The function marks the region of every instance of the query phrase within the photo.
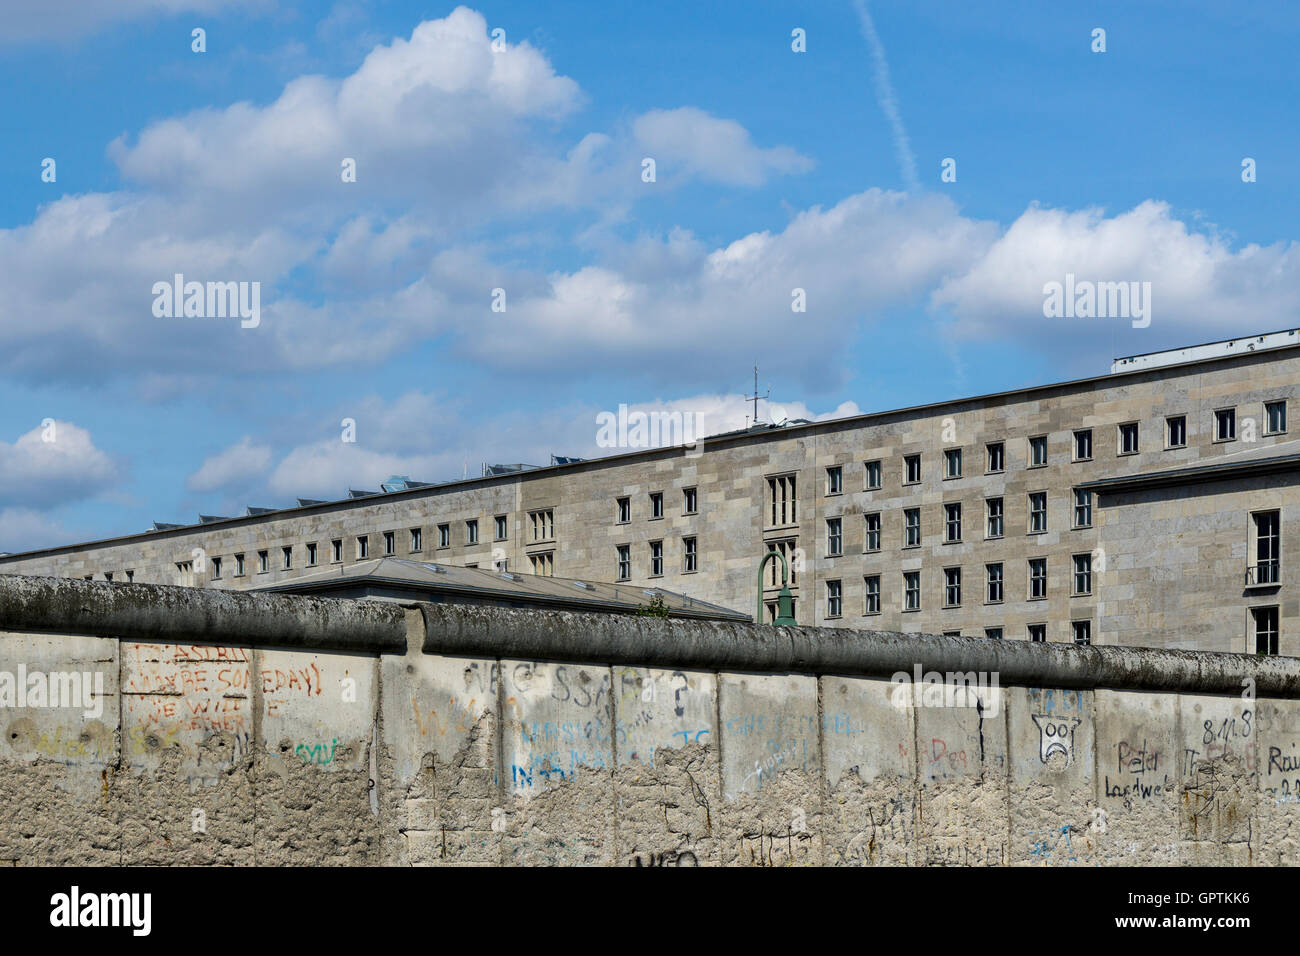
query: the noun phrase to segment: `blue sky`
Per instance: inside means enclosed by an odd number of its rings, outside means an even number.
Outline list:
[[[546,461],[549,454],[597,455],[595,415],[627,406],[695,411],[707,432],[743,425],[754,362],[780,416],[833,417],[1094,374],[1114,356],[1300,324],[1296,107],[1300,11],[1281,2],[1235,6],[1196,1],[1093,4],[877,2],[451,5],[270,0],[60,0],[0,21],[0,76],[5,84],[0,231],[0,549],[13,551],[140,530],[149,525],[373,487],[391,472],[437,481],[474,473],[484,461]],[[1045,319],[1042,285],[1065,277],[1151,282],[1151,325],[1136,329],[1127,318]],[[154,316],[152,285],[180,271],[192,280],[260,282],[261,322]],[[357,182],[341,182],[342,159],[356,159]],[[340,441],[342,418],[356,420],[356,442]],[[791,313],[792,289],[804,289],[807,312]],[[940,181],[943,159],[956,160],[956,182]],[[192,52],[192,29],[206,30],[206,52]],[[491,311],[492,289],[505,289],[506,312]],[[56,160],[56,181],[41,181],[44,158]],[[806,52],[791,50],[793,29],[806,31]],[[1243,159],[1255,160],[1256,181],[1242,182]],[[655,159],[655,182],[642,181],[644,158]],[[1105,52],[1093,52],[1093,29],[1105,29]]]

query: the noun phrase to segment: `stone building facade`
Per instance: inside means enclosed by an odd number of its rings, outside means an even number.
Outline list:
[[[1300,381],[1300,334],[1277,333],[1168,355],[1121,360],[1109,375],[832,421],[757,428],[707,439],[693,448],[666,448],[157,530],[128,537],[0,557],[0,572],[244,589],[269,586],[324,567],[390,554],[425,561],[657,586],[752,614],[759,557],[774,548],[789,557],[798,623],[1050,641],[1129,643],[1129,633],[1159,647],[1300,654],[1295,542],[1285,520],[1296,505],[1300,462],[1287,422]],[[771,615],[779,585],[778,562],[769,562],[763,584],[765,615]]]

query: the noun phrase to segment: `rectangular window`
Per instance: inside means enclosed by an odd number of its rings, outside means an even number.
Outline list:
[[[1047,444],[1047,436],[1037,436],[1029,438],[1029,451],[1030,467],[1041,467],[1046,466],[1048,461]]]
[[[945,478],[958,478],[962,476],[962,449],[945,449]]]
[[[291,546],[282,547],[282,570],[288,570],[292,569],[292,558],[293,550]]]
[[[697,556],[697,537],[687,537],[683,539],[684,549],[684,565],[683,570],[687,573],[692,573],[698,571]]]
[[[1092,440],[1092,429],[1083,429],[1074,431],[1074,461],[1086,461],[1093,459]]]
[[[211,564],[213,571],[212,576],[214,580],[221,578],[222,558],[220,557],[215,557],[211,559]],[[111,581],[112,577],[112,573],[105,573],[105,579]]]
[[[532,541],[542,541],[554,539],[554,514],[552,508],[529,513]]]
[[[865,490],[875,490],[881,488],[882,484],[882,464],[880,460],[873,460],[865,463]]]
[[[1172,448],[1186,447],[1186,416],[1179,415],[1166,418],[1167,432],[1167,447]]]
[[[864,608],[864,615],[874,615],[880,613],[880,575],[872,575],[864,577],[864,591],[865,595]]]
[[[827,618],[837,618],[841,616],[842,610],[842,596],[841,581],[837,580],[828,580],[827,585]]]
[[[995,639],[1000,640],[1003,636],[1003,629],[1000,627],[985,627],[985,635],[986,639]]]
[[[1139,424],[1135,422],[1118,425],[1118,454],[1123,455],[1137,454],[1139,450]]]
[[[1276,510],[1256,512],[1252,514],[1254,563],[1247,568],[1247,585],[1261,585],[1276,584],[1280,582],[1280,512]]]
[[[554,576],[554,552],[541,552],[529,556],[533,574],[543,576]]]
[[[1092,526],[1092,491],[1084,489],[1074,489],[1074,528],[1085,528]]]
[[[799,568],[797,558],[797,539],[786,539],[788,540],[768,541],[767,546],[769,552],[776,551],[785,559],[789,572],[789,585],[793,587],[797,584],[797,575]],[[780,562],[773,561],[768,563],[769,586],[776,587],[782,584]]]
[[[652,541],[650,544],[650,553],[651,559],[650,564],[652,577],[663,576],[663,541]]]
[[[630,580],[631,575],[631,566],[630,545],[622,545],[617,547],[617,580],[622,581]]]
[[[395,532],[383,532],[384,552],[385,555],[393,555],[395,552]]]
[[[797,523],[796,493],[797,489],[796,475],[792,474],[768,478],[770,514],[770,526],[780,526]]]
[[[990,538],[1001,538],[1004,533],[1004,514],[1003,501],[1001,497],[986,499],[987,527],[986,536]]]
[[[412,553],[422,551],[422,529],[418,528],[413,528],[409,530],[409,549]]]
[[[1029,599],[1044,599],[1047,595],[1047,558],[1036,558],[1028,560],[1029,580]]]
[[[1265,402],[1266,434],[1280,434],[1287,432],[1286,409],[1286,401]]]
[[[865,523],[865,552],[879,551],[881,547],[881,516],[878,512],[864,515]]]
[[[1004,442],[987,443],[986,471],[990,473],[1001,472],[1005,470],[1005,447]]]
[[[134,571],[135,570],[131,569],[126,571],[127,580],[129,584],[134,581]],[[241,573],[242,575],[242,568]]]
[[[474,519],[466,521],[466,543],[469,545],[478,544],[478,521]]]
[[[1075,645],[1082,646],[1088,646],[1091,642],[1091,622],[1087,620],[1072,621],[1073,641]]]
[[[1038,533],[1047,531],[1047,492],[1042,492],[1029,493],[1029,533]]]
[[[332,562],[337,563],[342,562],[342,551],[343,543],[342,539],[333,539],[331,542],[331,558]]]
[[[508,524],[508,516],[504,515],[499,515],[494,517],[495,529],[495,540],[500,541],[507,540]]]
[[[357,559],[364,559],[368,557],[368,536],[359,536],[356,540],[356,553]]]
[[[630,522],[630,498],[625,497],[617,498],[617,522],[621,524]]]
[[[995,604],[1004,602],[1004,578],[1002,562],[986,564],[987,590],[987,603]]]
[[[650,520],[660,519],[664,517],[664,504],[662,491],[649,494],[650,504]]]
[[[1092,593],[1092,563],[1091,554],[1075,554],[1073,558],[1073,595],[1085,595]]]
[[[903,573],[904,593],[904,609],[908,611],[921,610],[920,571],[907,571]]]
[[[696,514],[698,510],[697,499],[697,490],[695,487],[685,488],[683,494],[683,514]]]
[[[503,559],[494,560],[493,565],[493,570],[499,573],[504,573],[508,571],[508,559]]]
[[[440,524],[438,527],[438,548],[445,549],[450,547],[450,524]]]
[[[957,607],[961,605],[961,568],[944,568],[945,581],[944,600],[944,607]]]
[[[837,495],[842,493],[842,466],[835,466],[827,468],[826,495]]]
[[[266,573],[269,569],[269,552],[266,550],[257,551],[258,561],[258,573]]]
[[[962,535],[961,521],[962,517],[962,507],[960,502],[945,504],[945,542],[960,542]]]
[[[1255,641],[1255,653],[1259,655],[1277,656],[1279,646],[1279,608],[1276,606],[1251,608]]]
[[[308,566],[316,566],[318,563],[318,546],[316,542],[307,543],[307,562]]]
[[[104,572],[104,580],[109,583],[113,582],[114,572]],[[217,572],[215,576],[219,578],[219,570],[220,560],[219,558],[213,559],[217,567]]]
[[[1222,442],[1235,440],[1235,408],[1215,410],[1215,441]]]
[[[919,508],[905,509],[904,515],[905,525],[905,542],[904,547],[919,547],[922,541],[921,532],[921,513]]]
[[[905,484],[913,484],[920,483],[921,479],[921,454],[910,455],[905,457]]]
[[[827,530],[827,552],[828,556],[838,556],[842,554],[842,518],[831,518],[826,520]]]
[[[1047,625],[1043,623],[1028,624],[1028,637],[1031,642],[1040,643],[1045,643],[1047,638]]]

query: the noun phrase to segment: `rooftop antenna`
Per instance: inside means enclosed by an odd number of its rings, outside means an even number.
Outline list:
[[[751,396],[745,396],[746,401],[753,401],[754,405],[753,424],[757,424],[758,419],[757,414],[757,404],[760,399],[767,400],[770,396],[770,385],[767,393],[760,396],[757,391],[758,385],[758,367],[756,363],[754,366],[754,394]]]

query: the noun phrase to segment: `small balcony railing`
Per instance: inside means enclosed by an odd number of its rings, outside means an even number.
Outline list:
[[[1248,566],[1245,573],[1245,580],[1246,586],[1274,585],[1280,583],[1279,560],[1269,560]]]

